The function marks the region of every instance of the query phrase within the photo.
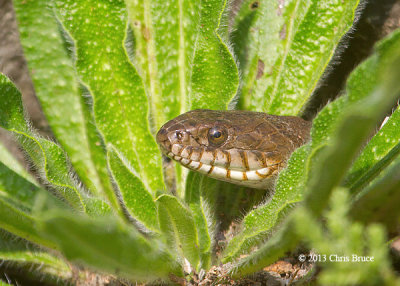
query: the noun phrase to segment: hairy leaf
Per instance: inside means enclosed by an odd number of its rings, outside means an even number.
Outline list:
[[[170,245],[175,249],[182,259],[186,258],[196,270],[198,269],[200,257],[200,251],[198,238],[196,230],[195,221],[190,211],[178,201],[176,197],[168,195],[162,195],[157,199],[158,211],[158,216],[161,229],[166,236],[168,245]]]
[[[200,269],[209,269],[211,265],[211,253],[212,241],[211,241],[213,228],[212,230],[213,222],[209,220],[211,220],[208,208],[209,207],[202,199],[201,195],[204,190],[206,183],[204,185],[202,180],[206,180],[206,177],[198,173],[190,172],[187,179],[187,183],[185,197],[185,201],[192,211],[195,224],[199,241],[200,257]]]
[[[242,93],[243,101],[242,108],[282,115],[297,115],[311,95],[332,56],[342,36],[353,24],[355,9],[358,4],[359,0],[345,1],[322,1],[312,0],[306,1],[292,0],[283,2],[275,1],[264,1],[255,6],[251,1],[244,2],[241,9],[241,20],[236,23],[238,28],[248,39],[248,45],[240,49],[239,54],[247,53],[247,57],[239,57],[244,76]]]
[[[34,279],[39,279],[42,281],[56,283],[58,279],[59,282],[72,277],[72,272],[69,266],[63,261],[61,259],[41,250],[33,245],[28,243],[24,240],[16,237],[0,229],[0,260],[4,260],[1,263],[17,264],[18,267],[24,269],[28,275]]]
[[[50,240],[45,237],[38,231],[36,224],[38,220],[25,212],[15,207],[8,203],[4,199],[0,194],[0,228],[2,228],[29,241],[51,248],[56,248],[56,245]]]
[[[67,214],[68,213],[55,213],[51,212],[44,216],[41,225],[41,231],[54,241],[70,261],[83,264],[92,268],[119,276],[140,281],[150,281],[160,278],[166,280],[170,274],[181,276],[182,274],[180,266],[172,258],[164,246],[158,240],[152,239],[147,239],[141,235],[131,227],[110,218],[99,219],[95,220],[87,217]]]
[[[325,147],[332,138],[345,113],[352,112],[347,109],[359,105],[364,108],[363,100],[381,83],[378,79],[384,79],[390,58],[395,52],[396,43],[389,38],[383,41],[377,49],[376,53],[354,70],[347,84],[347,94],[324,107],[314,120],[311,132],[311,143],[295,151],[288,162],[287,168],[281,172],[277,181],[275,194],[271,201],[259,207],[244,218],[244,228],[228,245],[225,251],[224,261],[229,261],[258,243],[267,236],[273,226],[278,222],[278,218],[285,215],[284,212],[290,209],[293,204],[302,200],[305,188],[305,184],[310,176],[315,176],[314,172],[321,169],[326,170],[327,165],[317,166],[316,158],[320,155],[326,153]],[[357,119],[353,119],[344,127],[347,131]],[[330,172],[324,172],[323,175],[333,174],[334,170],[341,170],[331,167]],[[365,78],[371,78],[375,80],[368,80],[367,85],[363,83]],[[329,164],[335,164],[339,160],[335,158]],[[354,137],[360,129],[355,126]],[[348,144],[340,136],[339,141]],[[377,124],[375,119],[371,124]],[[363,117],[358,124],[364,121]],[[371,127],[366,132],[370,133]]]
[[[56,189],[59,196],[63,198],[74,207],[84,211],[85,207],[81,193],[76,188],[70,176],[70,170],[63,150],[56,144],[33,134],[27,126],[23,114],[23,110],[20,93],[16,88],[4,75],[0,74],[0,95],[2,102],[0,116],[0,126],[14,133],[17,137],[18,142],[22,145],[24,149],[30,157],[44,179]]]
[[[18,22],[21,42],[35,89],[36,94],[40,101],[43,110],[55,136],[67,153],[76,171],[81,179],[93,193],[99,193],[103,188],[102,184],[92,159],[88,140],[88,136],[80,96],[79,87],[75,71],[63,44],[58,25],[49,6],[49,1],[42,0],[32,1],[14,0],[14,6]]]
[[[76,48],[76,67],[81,78],[93,96],[95,120],[98,128],[104,137],[106,144],[111,143],[125,156],[144,182],[154,193],[165,189],[161,168],[161,157],[155,141],[150,132],[148,122],[148,104],[142,81],[136,70],[129,61],[124,45],[127,25],[126,12],[123,1],[103,2],[99,5],[97,1],[81,1],[74,3],[67,1],[54,1],[56,9],[64,28],[69,32]]]
[[[124,202],[130,215],[142,223],[151,230],[158,230],[157,214],[156,205],[151,195],[136,174],[126,164],[118,155],[114,148],[110,147],[108,154],[108,160],[111,171],[121,193]]]

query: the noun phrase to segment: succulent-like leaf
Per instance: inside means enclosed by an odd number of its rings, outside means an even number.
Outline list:
[[[350,214],[357,220],[366,223],[377,222],[384,223],[389,230],[395,231],[397,225],[400,221],[400,211],[399,207],[400,201],[400,195],[399,191],[400,187],[400,157],[396,157],[398,158],[391,164],[389,168],[386,168],[382,175],[359,194],[354,202]]]
[[[211,220],[208,208],[209,206],[202,199],[201,195],[204,191],[205,185],[207,185],[202,182],[207,178],[199,173],[189,172],[187,179],[187,183],[185,197],[185,201],[192,211],[195,224],[199,241],[200,257],[200,268],[207,270],[210,266],[211,262],[212,240],[211,242],[213,231],[212,227],[215,223]]]
[[[55,136],[63,148],[67,152],[72,164],[80,178],[93,193],[101,193],[103,186],[91,157],[85,120],[82,108],[78,83],[76,73],[65,49],[59,31],[59,26],[49,6],[49,1],[42,0],[34,1],[13,0],[18,23],[21,42],[38,99]]]
[[[32,133],[25,122],[20,93],[16,88],[4,75],[0,74],[0,95],[2,102],[0,116],[0,126],[14,133],[17,137],[18,142],[22,145],[24,149],[30,157],[44,179],[56,189],[59,196],[63,198],[74,207],[80,210],[84,210],[85,206],[82,195],[75,186],[70,176],[70,170],[63,150],[55,143],[39,137]]]
[[[200,260],[200,252],[199,241],[196,230],[195,221],[191,212],[178,201],[176,197],[168,195],[162,195],[157,199],[158,215],[160,226],[167,239],[167,243],[173,247],[180,256],[183,262],[184,258],[188,260],[194,269],[198,269]]]
[[[137,72],[130,62],[124,45],[127,34],[126,8],[123,1],[104,2],[100,5],[95,1],[81,1],[77,4],[63,1],[54,1],[56,10],[64,29],[69,33],[76,49],[76,67],[81,78],[93,97],[95,121],[104,138],[106,144],[111,144],[121,152],[140,175],[140,177],[153,193],[165,190],[161,168],[161,157],[155,141],[150,132],[148,121],[148,104],[142,81]]]
[[[313,121],[313,126],[311,132],[311,142],[307,145],[296,150],[292,155],[285,170],[282,171],[277,181],[275,194],[271,201],[251,212],[245,217],[243,222],[244,226],[242,231],[229,243],[225,251],[224,261],[228,261],[249,249],[261,240],[265,238],[280,217],[279,213],[288,209],[295,203],[301,201],[304,193],[305,183],[308,179],[320,167],[315,167],[312,160],[318,157],[319,154],[326,152],[325,147],[333,135],[346,110],[352,106],[364,104],[361,101],[372,92],[380,83],[378,79],[384,77],[385,69],[390,62],[390,58],[395,52],[395,48],[398,44],[390,37],[382,42],[378,47],[376,53],[358,67],[354,71],[351,75],[347,84],[347,94],[324,107],[318,115]],[[367,84],[363,84],[365,78],[371,78]]]
[[[0,229],[0,258],[2,264],[7,263],[11,265],[17,264],[20,268],[26,270],[28,276],[34,279],[39,279],[44,282],[55,283],[63,281],[72,278],[72,272],[69,266],[63,260],[43,251],[31,244],[29,244],[24,240],[18,238]]]
[[[238,41],[247,38],[248,42],[245,47],[240,46],[240,51],[236,50],[239,55],[245,53],[248,57],[240,56],[243,73],[243,88],[241,92],[243,99],[242,108],[282,115],[297,115],[301,110],[305,102],[309,99],[343,35],[352,25],[359,0],[345,1],[323,1],[311,0],[307,1],[294,0],[285,2],[273,1],[244,1],[240,13],[240,20],[236,24],[237,30],[241,32],[240,39],[234,34]]]
[[[132,169],[128,168],[113,147],[109,147],[108,158],[110,169],[121,193],[125,205],[130,215],[142,223],[150,229],[155,231],[158,230],[157,214],[156,205],[152,196]]]
[[[355,157],[368,136],[388,107],[393,106],[397,99],[400,91],[400,85],[397,79],[400,75],[397,67],[400,63],[400,54],[398,49],[389,49],[385,55],[386,59],[391,59],[386,66],[376,75],[380,79],[379,84],[369,96],[350,106],[343,111],[342,118],[334,129],[332,136],[328,141],[328,145],[324,151],[311,154],[310,162],[314,165],[306,183],[306,190],[305,207],[310,211],[313,216],[318,217],[326,206],[334,188],[340,184]],[[261,248],[247,257],[239,261],[239,266],[234,269],[242,274],[242,275],[253,272],[271,262],[283,253],[278,250],[288,250],[295,244],[296,236],[292,229],[293,225],[290,219],[282,228],[279,233],[282,234],[289,232],[282,236],[282,240],[275,240],[269,241]]]
[[[55,242],[69,260],[77,263],[81,263],[87,266],[123,277],[140,281],[149,281],[157,279],[168,279],[168,275],[173,275],[182,276],[181,268],[168,252],[165,246],[155,239],[146,238],[133,229],[132,227],[110,218],[106,218],[94,220],[87,217],[58,212],[53,212],[44,215],[41,225],[41,231]]]

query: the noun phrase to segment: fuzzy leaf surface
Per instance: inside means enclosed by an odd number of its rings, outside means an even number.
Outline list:
[[[161,229],[166,236],[168,245],[173,246],[182,258],[186,258],[195,269],[198,269],[200,258],[200,251],[198,238],[194,219],[192,213],[178,201],[176,197],[168,195],[161,195],[157,200],[158,212],[158,216]]]
[[[85,207],[82,196],[75,186],[70,176],[70,171],[64,151],[58,145],[51,141],[39,137],[32,133],[27,126],[24,117],[23,108],[21,100],[21,95],[14,85],[4,75],[0,74],[0,97],[2,101],[0,116],[0,126],[14,133],[18,141],[38,169],[44,179],[56,189],[59,196],[63,198],[74,207],[83,211]]]
[[[100,4],[96,1],[54,1],[58,16],[74,42],[76,50],[76,67],[81,78],[93,97],[95,122],[104,138],[106,144],[110,143],[122,153],[140,176],[141,180],[154,192],[165,190],[161,168],[161,157],[155,141],[149,130],[148,117],[148,104],[142,81],[137,72],[130,62],[124,44],[126,39],[127,27],[126,9],[123,1],[104,2]]]
[[[400,220],[400,209],[399,211],[400,197],[399,193],[400,185],[400,157],[396,157],[398,158],[387,168],[383,171],[380,177],[373,182],[359,194],[352,206],[351,213],[352,217],[357,220],[366,223],[377,222],[384,223],[389,230],[395,231],[396,226]]]
[[[82,264],[95,269],[123,277],[140,281],[150,281],[160,278],[166,280],[169,274],[173,274],[178,276],[182,275],[180,267],[177,263],[167,251],[165,246],[155,239],[149,239],[144,237],[131,227],[110,218],[98,219],[94,220],[84,216],[78,216],[60,212],[58,213],[49,213],[44,216],[41,225],[41,231],[54,241],[59,247],[67,258],[71,261]]]
[[[232,56],[219,34],[222,14],[227,4],[225,0],[196,1],[186,0],[171,2],[161,0],[149,1],[126,0],[131,26],[134,32],[136,48],[134,61],[143,76],[147,91],[151,96],[151,108],[156,130],[160,128],[165,122],[190,109],[202,108],[219,109],[226,109],[230,100],[235,95],[238,84],[238,72]]]
[[[17,0],[13,1],[18,23],[21,42],[35,89],[35,93],[40,101],[43,110],[55,136],[62,147],[67,152],[72,164],[80,178],[93,193],[98,194],[103,188],[99,175],[92,160],[81,102],[78,82],[76,77],[76,73],[66,51],[59,31],[59,27],[48,1],[43,0],[35,1],[28,1]]]
[[[14,206],[9,203],[0,195],[0,228],[12,233],[29,241],[51,248],[56,248],[55,244],[50,240],[45,237],[38,231],[36,223],[37,223],[37,219],[33,217],[29,214],[18,208]]]
[[[396,101],[398,92],[400,92],[400,85],[397,79],[400,75],[397,67],[400,62],[400,52],[392,50],[389,54],[392,58],[392,64],[387,67],[379,76],[385,80],[366,98],[344,110],[342,118],[334,130],[332,137],[328,142],[325,152],[315,153],[310,159],[315,166],[306,184],[305,208],[315,217],[319,217],[323,210],[327,205],[331,194],[334,188],[338,186],[351,165],[353,159],[357,154],[366,139],[388,107],[393,105]],[[250,255],[240,260],[233,270],[241,275],[248,274],[258,270],[272,262],[284,253],[280,250],[288,250],[295,246],[299,239],[293,231],[293,221],[289,219],[284,225],[279,233],[290,232],[277,241],[276,237],[265,244],[258,250],[254,252]],[[329,172],[325,171],[328,168]]]
[[[200,269],[207,269],[211,266],[211,262],[212,240],[211,242],[212,229],[210,227],[213,223],[210,219],[210,215],[206,205],[201,196],[207,183],[202,181],[207,179],[206,177],[198,173],[190,172],[187,177],[187,181],[185,197],[185,201],[191,210],[192,211],[195,224],[199,241],[200,257]]]
[[[127,167],[114,148],[110,148],[108,154],[108,158],[110,169],[121,193],[123,201],[131,215],[142,223],[151,230],[158,230],[157,213],[156,205],[150,193],[143,184],[136,174],[132,170]]]
[[[311,95],[315,88],[328,63],[331,59],[340,39],[352,25],[359,0],[345,1],[337,1],[333,0],[321,1],[314,0],[304,1],[296,0],[281,2],[272,0],[261,2],[255,9],[249,1],[245,2],[241,9],[241,21],[236,22],[237,31],[241,31],[243,37],[248,37],[248,46],[240,47],[239,55],[244,53],[249,55],[239,57],[244,76],[242,93],[243,101],[243,108],[281,115],[297,115]]]
[[[371,181],[393,160],[399,155],[400,149],[395,147],[400,144],[400,134],[397,127],[400,126],[400,108],[398,107],[388,118],[386,122],[368,143],[365,147],[360,155],[353,164],[351,169],[345,180],[345,185],[350,188],[352,193],[357,193],[364,186]],[[376,84],[378,78],[373,76],[372,69],[378,72],[383,69],[390,63],[391,58],[386,55],[395,52],[400,42],[400,31],[395,31],[384,40],[377,45],[375,56],[370,58],[371,63],[368,65],[366,70],[361,72],[353,77],[353,84],[352,88],[354,96],[358,94],[368,92]]]
[[[295,151],[288,162],[287,168],[280,173],[276,186],[276,190],[272,200],[252,211],[244,218],[243,229],[228,245],[225,251],[224,261],[228,261],[254,246],[270,232],[272,227],[277,223],[280,216],[284,216],[284,212],[290,209],[293,204],[302,200],[306,185],[309,179],[318,168],[326,169],[326,167],[316,167],[316,159],[321,154],[326,152],[325,148],[335,135],[336,130],[344,115],[351,111],[347,109],[353,108],[357,105],[364,105],[363,100],[376,89],[381,82],[378,80],[383,78],[387,71],[387,66],[395,52],[396,43],[390,44],[385,44],[392,42],[391,38],[384,40],[377,48],[376,53],[355,69],[349,78],[347,85],[347,94],[324,107],[318,115],[313,121],[313,126],[311,132],[311,142],[307,145]],[[354,127],[357,132],[361,131],[358,127]],[[365,79],[371,79],[364,84]],[[350,122],[348,128],[354,123]],[[335,162],[339,159],[332,159]],[[358,120],[354,118],[354,122]],[[367,124],[368,119],[365,119]],[[336,168],[333,170],[340,170]]]
[[[42,281],[48,281],[56,284],[57,279],[66,279],[71,278],[72,274],[71,270],[67,264],[62,260],[43,251],[31,244],[27,244],[26,240],[19,239],[4,231],[0,230],[0,259],[4,263],[16,264],[23,269],[29,269],[29,276],[33,277]]]

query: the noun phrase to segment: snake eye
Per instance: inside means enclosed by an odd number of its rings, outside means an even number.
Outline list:
[[[218,127],[214,127],[208,130],[208,138],[209,142],[213,145],[221,145],[226,140],[227,136],[225,129]]]
[[[182,132],[178,131],[176,131],[175,136],[176,134],[176,138],[179,140],[182,140],[183,136]]]

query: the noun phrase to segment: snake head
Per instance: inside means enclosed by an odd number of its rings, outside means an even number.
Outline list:
[[[308,140],[310,127],[310,123],[297,117],[285,117],[269,115],[264,113],[245,111],[219,111],[200,109],[187,112],[169,121],[158,131],[156,139],[163,153],[188,168],[221,180],[256,188],[261,188],[270,184],[271,180],[284,165],[291,152]]]

